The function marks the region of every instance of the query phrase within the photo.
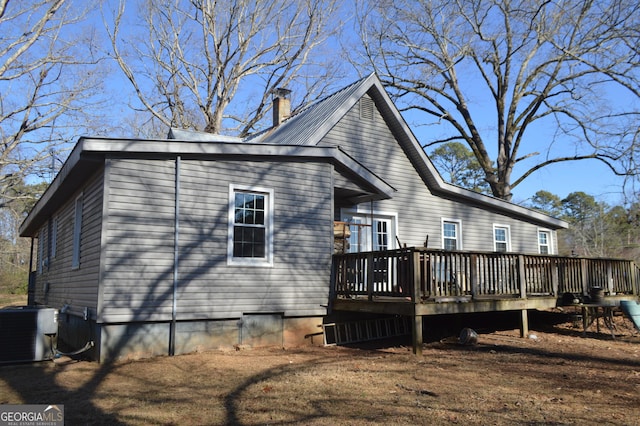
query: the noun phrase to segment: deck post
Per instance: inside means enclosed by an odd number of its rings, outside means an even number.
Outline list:
[[[412,335],[413,354],[417,356],[422,356],[423,337],[422,328],[423,323],[423,319],[422,315],[417,315],[414,310],[413,318]]]
[[[411,276],[412,284],[412,303],[415,304],[420,303],[421,299],[421,268],[421,260],[420,262],[421,253],[418,251],[413,251],[411,258],[410,272]],[[426,263],[426,257],[425,260]]]
[[[588,275],[588,264],[586,259],[581,259],[580,265],[581,264],[582,295],[585,296],[589,294]]]
[[[478,275],[477,273],[478,257],[475,253],[470,256],[470,269],[469,271],[471,287],[471,293],[472,297],[476,297],[479,293]]]
[[[366,278],[367,292],[367,296],[369,301],[373,300],[374,284],[374,275],[375,271],[374,266],[374,259],[373,252],[366,253],[367,280]]]
[[[525,264],[524,255],[518,255],[518,270],[520,290],[520,299],[527,299],[527,287],[525,269]],[[529,334],[528,323],[528,313],[526,308],[521,310],[521,324],[520,335],[523,339],[525,337]]]
[[[331,314],[334,301],[337,297],[337,287],[338,275],[337,273],[340,268],[338,266],[339,262],[343,261],[338,259],[335,255],[332,255],[331,269],[330,276],[329,299],[327,307],[327,314]]]
[[[423,316],[417,314],[417,306],[421,301],[421,265],[420,258],[422,254],[418,251],[413,251],[411,258],[411,264],[410,269],[411,273],[413,290],[412,294],[413,314],[412,339],[413,353],[417,356],[422,356],[423,336],[422,330],[423,324]],[[426,258],[424,260],[426,263]]]
[[[559,267],[558,260],[555,258],[551,258],[551,267],[552,291],[555,298],[559,297]]]
[[[522,309],[521,312],[521,332],[520,334],[522,338],[523,338],[527,337],[529,333],[528,320],[528,314],[527,309]]]
[[[518,255],[517,260],[518,258],[518,279],[520,290],[520,296],[523,300],[527,298],[527,286],[525,270],[525,266],[524,255]]]

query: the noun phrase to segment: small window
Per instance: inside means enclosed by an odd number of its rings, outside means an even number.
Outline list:
[[[550,232],[546,230],[539,230],[538,233],[538,241],[539,253],[542,254],[551,254]]]
[[[442,227],[443,249],[448,251],[457,250],[461,250],[460,227],[460,222],[451,220],[443,220]]]
[[[497,252],[510,252],[510,230],[509,226],[501,225],[494,225],[494,250]]]
[[[83,200],[82,195],[76,199],[75,206],[74,218],[73,239],[73,249],[72,264],[72,268],[80,268],[81,244],[82,216],[83,210]]]
[[[231,185],[230,190],[229,213],[229,230],[228,263],[233,264],[264,266],[272,266],[272,242],[273,228],[272,223],[273,201],[273,191],[255,188],[241,188]]]

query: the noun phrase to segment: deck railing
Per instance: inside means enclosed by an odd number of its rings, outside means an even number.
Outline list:
[[[332,289],[336,296],[401,297],[419,301],[423,300],[452,298],[458,300],[477,298],[488,298],[549,296],[560,297],[564,294],[589,295],[593,288],[601,288],[605,294],[640,294],[640,269],[633,261],[616,259],[598,259],[505,253],[469,252],[450,252],[420,248],[408,248],[396,250],[342,254],[334,255]]]

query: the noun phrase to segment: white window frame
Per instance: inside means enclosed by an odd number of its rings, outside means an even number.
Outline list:
[[[546,245],[548,249],[548,253],[549,255],[554,254],[553,241],[552,235],[553,235],[551,230],[546,228],[538,228],[536,235],[537,239],[538,248],[538,252],[539,254],[543,254],[541,249],[544,245],[540,243],[540,235],[543,233],[547,235],[547,243]]]
[[[82,194],[76,198],[74,205],[74,216],[73,239],[72,264],[72,269],[76,269],[80,268],[81,248],[82,226],[82,219],[84,207],[83,194]]]
[[[506,232],[506,248],[505,252],[508,253],[512,251],[511,240],[511,230],[510,225],[502,224],[493,224],[493,244],[495,252],[503,252],[497,249],[497,243],[503,243],[502,241],[498,242],[496,238],[496,230],[500,229],[504,229]]]
[[[398,213],[394,212],[373,210],[357,206],[355,209],[351,208],[341,209],[341,219],[346,222],[350,222],[349,218],[358,218],[362,219],[362,224],[365,225],[362,229],[364,236],[362,243],[363,249],[358,251],[360,252],[373,251],[372,230],[372,216],[374,221],[389,220],[392,228],[388,230],[389,237],[387,243],[387,250],[393,250],[397,248]],[[348,252],[358,252],[357,247],[355,244],[351,244]],[[351,235],[355,235],[354,229],[351,229]]]
[[[274,190],[270,188],[230,184],[229,189],[228,212],[228,233],[227,256],[227,264],[231,265],[264,267],[272,267],[274,255],[273,250],[274,228],[274,223],[273,219],[274,213]],[[264,220],[265,236],[265,257],[258,258],[244,257],[234,257],[233,253],[234,249],[235,204],[235,196],[236,192],[242,192],[259,194],[265,196],[265,216]]]
[[[445,239],[452,239],[445,236],[445,223],[453,223],[456,227],[456,250],[463,250],[462,227],[462,221],[458,219],[441,218],[441,247],[444,251],[445,247]]]
[[[395,237],[396,237],[393,219],[388,217],[374,217],[373,222],[373,233],[372,250],[377,251],[391,250],[395,249]],[[381,225],[382,230],[378,233],[379,229],[377,225]],[[383,236],[385,241],[381,243]]]

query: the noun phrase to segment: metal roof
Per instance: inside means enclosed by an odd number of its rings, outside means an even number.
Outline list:
[[[316,145],[366,92],[377,78],[373,73],[371,75],[356,82],[325,98],[314,103],[292,116],[276,127],[269,129],[254,136],[250,136],[247,140],[253,142],[272,143],[286,145]]]

